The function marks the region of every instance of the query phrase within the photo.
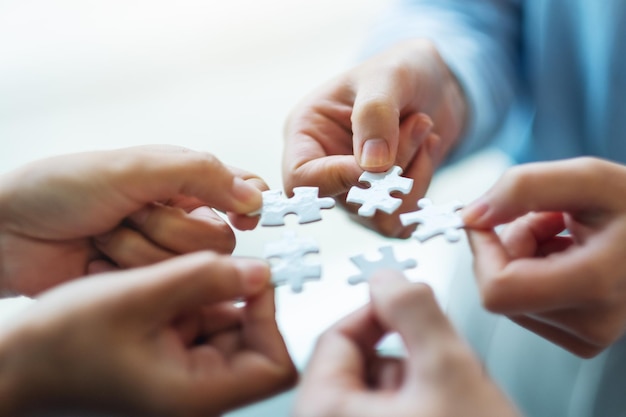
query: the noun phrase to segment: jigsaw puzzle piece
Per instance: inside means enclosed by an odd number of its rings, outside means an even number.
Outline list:
[[[346,201],[352,203],[362,204],[358,211],[359,215],[365,217],[372,217],[378,209],[390,215],[400,207],[402,200],[390,195],[391,192],[400,192],[404,194],[408,194],[413,186],[413,180],[405,177],[401,177],[402,168],[398,166],[394,166],[387,171],[383,173],[364,172],[359,178],[359,182],[365,182],[370,184],[369,188],[352,187],[347,194]]]
[[[363,282],[367,282],[374,273],[382,269],[391,269],[399,271],[416,267],[418,263],[413,259],[409,259],[402,261],[398,261],[394,254],[392,246],[385,246],[378,249],[382,257],[373,261],[368,259],[363,254],[352,257],[349,259],[361,270],[360,274],[349,277],[348,280],[349,284],[355,285]]]
[[[455,242],[459,240],[461,235],[459,229],[463,228],[464,224],[460,216],[457,211],[463,207],[462,203],[456,200],[442,205],[434,205],[430,199],[423,198],[418,201],[419,210],[412,212],[400,214],[400,222],[405,226],[413,224],[418,224],[416,231],[411,235],[421,242],[423,242],[437,235],[444,235],[449,242]]]
[[[294,231],[288,231],[284,233],[282,240],[275,242],[268,243],[265,248],[265,258],[271,261],[274,260],[271,268],[272,276],[272,281],[275,286],[286,285],[290,285],[293,292],[301,292],[305,281],[319,280],[321,276],[321,265],[307,261],[305,257],[311,253],[319,253],[319,247],[316,241],[311,238],[298,238]]]
[[[328,209],[334,207],[335,203],[334,199],[330,197],[318,198],[319,187],[296,187],[293,189],[294,195],[290,198],[286,198],[283,194],[282,190],[267,190],[262,193],[263,199],[263,206],[261,210],[249,215],[261,215],[260,222],[261,226],[281,226],[285,224],[284,217],[289,214],[296,214],[300,224],[308,223],[321,220],[321,209]]]

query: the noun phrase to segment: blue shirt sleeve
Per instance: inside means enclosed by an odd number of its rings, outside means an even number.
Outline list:
[[[430,39],[436,44],[441,55],[457,78],[464,91],[469,104],[468,125],[452,157],[463,155],[484,145],[494,134],[505,118],[519,84],[521,20],[521,0],[398,0],[381,18],[367,44],[366,50],[368,54],[379,51],[398,41],[417,37]]]

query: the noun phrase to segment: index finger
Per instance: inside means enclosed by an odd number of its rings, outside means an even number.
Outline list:
[[[576,247],[571,247],[562,252],[552,254],[548,257],[512,259],[502,244],[499,237],[494,231],[476,230],[468,229],[467,234],[474,257],[474,269],[485,307],[490,311],[508,315],[535,313],[578,306],[589,301],[598,291],[592,264],[601,263],[604,256],[602,249],[583,249]]]
[[[610,209],[611,201],[606,199],[616,193],[607,193],[607,186],[620,188],[622,193],[626,193],[624,184],[616,182],[607,182],[607,178],[615,178],[617,170],[624,176],[624,170],[621,166],[594,158],[578,158],[561,161],[532,163],[521,165],[508,170],[487,193],[461,211],[467,227],[488,229],[510,221],[524,214],[534,211],[555,211],[574,212],[598,209]]]
[[[258,210],[262,204],[262,196],[257,184],[251,184],[249,180],[257,178],[248,173],[226,166],[214,156],[208,153],[192,151],[184,148],[159,146],[155,148],[151,147],[141,147],[111,151],[112,157],[108,159],[106,169],[112,175],[113,181],[119,192],[131,197],[134,202],[142,204],[155,201],[166,201],[181,195],[194,197],[210,206],[226,212],[232,212],[244,214]]]
[[[352,388],[365,388],[365,358],[369,355],[374,354],[374,345],[381,339],[385,332],[374,317],[372,307],[368,304],[347,316],[341,320],[321,335],[316,345],[305,374],[304,381],[313,380],[318,384],[322,381],[326,381]]]

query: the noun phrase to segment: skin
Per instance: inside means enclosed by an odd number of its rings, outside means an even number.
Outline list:
[[[464,341],[457,335],[437,304],[430,287],[420,283],[409,283],[398,271],[382,271],[370,280],[371,303],[344,318],[321,336],[300,384],[293,415],[297,417],[373,417],[388,416],[405,417],[490,416],[507,417],[520,415],[485,374],[483,368]],[[404,342],[406,353],[405,357],[381,356],[376,349],[377,342],[389,332],[398,332]]]
[[[292,111],[285,125],[285,148],[283,158],[283,175],[285,189],[289,191],[298,186],[311,185],[320,187],[320,194],[343,197],[352,186],[359,184],[358,179],[363,171],[382,172],[397,164],[404,170],[403,175],[415,179],[414,188],[408,196],[402,196],[403,204],[396,214],[377,213],[371,220],[353,215],[353,219],[387,236],[408,237],[415,226],[403,227],[399,221],[398,213],[414,210],[418,199],[424,196],[435,169],[454,145],[464,129],[467,110],[467,103],[459,84],[431,42],[424,40],[414,40],[399,44],[329,81],[305,98]],[[354,214],[359,205],[347,204],[345,209]]]
[[[506,315],[515,322],[581,357],[591,357],[601,352],[626,332],[626,260],[623,243],[626,239],[626,166],[594,158],[577,158],[555,162],[533,163],[512,168],[484,195],[462,211],[474,257],[474,268],[484,305],[490,311]],[[492,228],[509,222],[502,233],[496,234]],[[570,233],[566,236],[560,235],[565,229]]]
[[[63,284],[42,295],[38,301],[0,331],[0,416],[18,416],[41,412],[101,412],[119,415],[182,416],[217,416],[228,410],[277,393],[293,385],[297,375],[275,321],[273,290],[269,284],[270,274],[267,264],[259,260],[239,259],[208,252],[197,252],[147,267],[102,274],[92,278]],[[233,306],[235,300],[244,301],[244,307]]]
[[[61,156],[36,162],[0,177],[0,295],[20,294],[33,296],[60,283],[93,273],[147,265],[197,250],[210,250],[225,254],[231,253],[235,244],[234,234],[228,223],[218,216],[215,210],[227,213],[234,226],[250,230],[258,220],[244,215],[260,208],[262,203],[261,191],[267,189],[267,185],[255,175],[225,165],[212,155],[172,146],[146,146],[125,149]]]

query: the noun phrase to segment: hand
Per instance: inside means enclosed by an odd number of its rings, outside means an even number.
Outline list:
[[[283,160],[283,176],[286,190],[292,190],[295,186],[310,185],[319,186],[321,195],[343,195],[355,184],[363,171],[383,172],[394,165],[402,166],[405,175],[416,180],[411,194],[403,197],[403,204],[397,213],[415,210],[417,202],[425,193],[435,169],[460,135],[465,123],[466,103],[460,87],[433,45],[428,40],[418,40],[400,44],[332,80],[302,101],[293,111],[287,121],[285,131],[286,144]],[[386,235],[406,238],[415,227],[402,227],[397,214],[391,215],[379,212],[371,219],[353,216],[358,221]],[[349,205],[348,210],[356,212],[357,206]]]
[[[208,252],[200,252],[139,269],[111,273],[62,285],[45,294],[0,333],[0,392],[0,397],[6,399],[0,406],[0,415],[18,415],[44,411],[60,411],[103,412],[128,415],[218,415],[225,411],[276,393],[291,386],[297,375],[276,324],[273,291],[269,284],[270,270],[265,262],[216,255]],[[234,307],[233,300],[245,300],[245,307]],[[6,381],[12,381],[11,390],[6,390]]]
[[[371,303],[342,320],[321,336],[300,385],[294,413],[296,417],[375,417],[388,416],[401,417],[514,416],[518,414],[487,376],[467,345],[460,339],[437,305],[430,287],[423,284],[412,284],[405,280],[399,272],[385,271],[370,280]],[[408,356],[404,358],[380,357],[374,348],[384,334],[396,330],[404,342]]]
[[[255,227],[257,218],[247,218],[244,214],[260,208],[262,199],[260,190],[268,188],[264,182],[251,174],[224,165],[211,155],[176,147],[153,146],[61,156],[37,162],[4,176],[0,180],[0,292],[34,295],[59,283],[92,273],[151,264],[179,254],[208,249],[223,253],[231,253],[234,247],[234,235],[229,225],[214,212],[213,208],[227,212],[234,225],[241,228]]]
[[[593,357],[624,334],[626,329],[626,259],[624,245],[626,238],[626,167],[594,158],[579,158],[565,161],[529,164],[512,168],[484,196],[464,209],[463,215],[475,260],[474,268],[485,307],[492,312],[504,314],[522,326],[582,357]],[[499,236],[492,229],[496,225],[511,222]],[[566,229],[569,235],[561,234]]]

